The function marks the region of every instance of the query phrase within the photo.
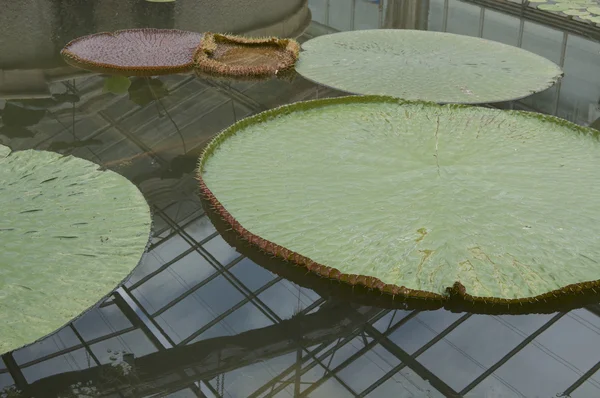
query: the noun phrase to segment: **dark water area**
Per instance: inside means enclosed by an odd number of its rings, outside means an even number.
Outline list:
[[[504,109],[520,109],[553,114],[582,125],[600,126],[600,46],[594,28],[569,27],[567,19],[555,27],[518,15],[521,3],[503,11],[482,1],[320,0],[178,0],[168,3],[126,0],[79,1],[75,0],[2,0],[0,31],[0,143],[14,150],[40,149],[84,158],[125,176],[143,192],[154,214],[152,243],[130,278],[100,305],[46,339],[0,358],[0,397],[475,397],[554,397],[591,398],[600,396],[600,305],[564,312],[534,315],[480,315],[421,309],[393,309],[373,306],[278,276],[236,250],[215,228],[202,206],[194,173],[198,157],[210,138],[239,119],[288,103],[344,94],[302,79],[235,82],[182,75],[132,79],[127,91],[117,94],[105,90],[108,76],[79,70],[64,63],[58,52],[71,39],[96,32],[145,27],[296,37],[298,41],[342,30],[377,28],[429,29],[478,36],[529,49],[561,65],[566,72],[561,84],[521,101],[492,105]]]

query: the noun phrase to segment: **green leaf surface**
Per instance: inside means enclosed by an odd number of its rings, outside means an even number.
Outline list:
[[[131,85],[131,80],[126,76],[116,75],[107,77],[104,81],[103,92],[109,92],[114,94],[119,95],[127,93],[129,88]]]
[[[600,142],[594,132],[559,119],[530,113],[474,107],[402,101],[387,97],[356,96],[292,104],[242,120],[219,135],[210,143],[200,161],[198,173],[210,191],[236,221],[249,232],[343,273],[375,277],[386,283],[443,295],[458,280],[472,296],[511,299],[534,297],[578,282],[600,280],[600,207]]]
[[[533,53],[497,42],[467,36],[429,31],[380,29],[344,32],[316,37],[304,43],[295,69],[306,78],[329,87],[356,94],[382,94],[410,100],[426,100],[441,103],[492,103],[522,98],[550,87],[562,76],[562,71],[556,64]]]
[[[566,10],[562,12],[567,15],[583,17],[591,14],[584,10]]]
[[[588,5],[598,4],[593,0],[554,0],[555,2],[560,3],[569,3],[577,6],[578,7],[584,7]]]
[[[7,352],[36,341],[58,329],[105,297],[125,279],[139,262],[148,242],[151,224],[149,207],[140,191],[124,177],[111,171],[99,171],[97,165],[82,159],[50,152],[29,150],[11,153],[9,148],[0,145],[0,196],[2,203],[0,214],[0,338],[0,353]]]
[[[571,9],[573,5],[568,3],[562,3],[558,4],[542,4],[537,6],[538,9],[548,11],[554,11],[558,12],[561,11],[565,11]]]
[[[590,7],[586,9],[588,10],[587,11],[591,13],[591,14],[600,15],[600,7]]]

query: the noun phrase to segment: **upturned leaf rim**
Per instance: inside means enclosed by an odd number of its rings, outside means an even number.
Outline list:
[[[70,49],[73,44],[81,41],[103,36],[117,36],[124,33],[141,32],[150,32],[160,34],[168,33],[187,34],[193,33],[198,35],[198,45],[200,45],[203,37],[203,33],[194,32],[177,29],[137,28],[132,29],[123,29],[110,32],[100,32],[76,38],[72,40],[64,46],[60,53],[66,63],[78,68],[100,73],[107,73],[115,75],[146,77],[161,75],[188,73],[192,72],[194,64],[193,57],[187,63],[175,65],[134,66],[128,67],[102,62],[93,62],[74,53]]]
[[[419,105],[442,109],[472,109],[477,107],[469,104],[439,104],[434,102],[418,100],[405,100],[390,96],[372,95],[352,95],[295,102],[267,110],[241,120],[220,132],[207,144],[199,158],[196,170],[196,179],[199,184],[199,194],[207,204],[239,238],[267,254],[284,261],[304,268],[309,272],[324,278],[354,286],[360,286],[389,296],[393,300],[410,300],[433,301],[440,303],[440,307],[467,312],[470,308],[495,307],[497,311],[506,311],[512,313],[548,312],[548,306],[554,305],[560,307],[562,302],[573,302],[592,301],[600,299],[600,279],[587,281],[566,285],[562,287],[539,295],[520,298],[502,298],[472,295],[467,292],[465,286],[458,281],[446,288],[445,295],[423,290],[412,289],[394,284],[387,284],[378,278],[355,274],[344,273],[337,269],[314,261],[309,258],[252,233],[233,217],[208,187],[202,176],[207,159],[216,151],[222,142],[249,126],[259,124],[277,117],[329,105],[368,103],[388,103],[402,105]],[[567,127],[575,132],[600,138],[600,131],[579,125],[554,116],[519,110],[497,110],[505,113],[539,120]]]
[[[229,77],[241,79],[246,78],[258,78],[278,75],[281,72],[287,71],[293,67],[298,58],[300,50],[300,45],[295,39],[274,37],[254,38],[228,34],[205,32],[202,41],[195,51],[194,56],[193,66],[197,73],[219,77]],[[276,66],[264,65],[250,67],[238,65],[232,65],[222,62],[210,56],[217,50],[219,43],[234,44],[250,47],[273,47],[279,49],[284,56]]]

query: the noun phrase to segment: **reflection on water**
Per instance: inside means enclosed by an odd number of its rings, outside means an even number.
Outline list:
[[[340,94],[297,77],[291,81],[231,82],[187,76],[168,76],[150,79],[132,78],[126,90],[106,90],[106,77],[66,67],[57,53],[72,38],[94,32],[136,27],[180,28],[189,30],[296,36],[302,41],[331,31],[380,27],[444,30],[488,38],[527,48],[563,65],[567,76],[559,86],[518,103],[497,105],[504,108],[518,107],[553,113],[585,125],[599,119],[600,76],[597,72],[599,43],[491,9],[482,9],[480,1],[433,0],[417,1],[310,0],[313,21],[308,27],[308,5],[299,0],[178,0],[168,3],[123,0],[88,2],[69,0],[22,0],[4,3],[0,18],[0,68],[0,142],[14,149],[44,149],[82,157],[122,174],[139,186],[154,210],[155,230],[152,245],[130,280],[102,305],[45,340],[0,358],[0,386],[21,392],[19,396],[54,397],[135,397],[158,396],[185,397],[447,397],[548,397],[565,392],[572,397],[600,396],[599,305],[564,313],[520,316],[489,316],[439,311],[392,310],[346,301],[341,296],[296,285],[243,257],[219,235],[203,210],[193,173],[198,155],[211,136],[241,118],[285,103]]]

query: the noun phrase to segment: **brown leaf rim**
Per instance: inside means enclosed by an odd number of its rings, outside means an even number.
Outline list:
[[[81,37],[74,39],[67,43],[61,51],[64,60],[72,66],[100,73],[106,73],[118,75],[137,76],[146,77],[151,76],[171,74],[186,73],[191,72],[193,68],[193,56],[188,63],[176,65],[137,66],[125,67],[113,64],[91,61],[77,55],[69,50],[72,45],[80,41],[91,39],[95,37],[106,36],[117,36],[122,33],[137,32],[144,31],[144,32],[160,34],[169,33],[191,33],[186,31],[175,29],[166,29],[143,28],[139,29],[125,29],[112,32],[101,32]],[[199,33],[199,45],[203,36]]]
[[[263,122],[284,114],[289,114],[298,110],[307,110],[329,105],[355,103],[395,103],[399,105],[416,104],[432,107],[444,107],[454,109],[470,109],[474,106],[459,104],[448,104],[442,105],[426,101],[404,100],[386,96],[368,95],[370,96],[346,96],[297,102],[271,109],[243,119],[217,134],[206,147],[199,159],[196,175],[200,188],[200,194],[223,221],[245,241],[270,255],[304,268],[317,275],[353,286],[358,285],[392,296],[392,299],[416,299],[440,301],[445,308],[467,310],[474,306],[499,306],[507,308],[525,306],[533,312],[536,308],[542,308],[554,304],[561,308],[563,302],[571,301],[578,302],[582,300],[593,302],[600,302],[600,280],[587,281],[568,285],[540,295],[513,299],[470,295],[458,280],[451,287],[447,287],[445,295],[422,290],[417,290],[393,284],[387,284],[375,277],[355,274],[346,274],[335,268],[318,263],[309,258],[254,234],[241,225],[224,207],[208,187],[202,177],[203,168],[206,161],[223,141],[245,127]],[[513,110],[497,111],[532,118],[569,127],[576,132],[599,138],[600,132],[590,128],[580,126],[557,117],[530,112]]]
[[[196,70],[202,73],[218,76],[245,77],[263,77],[276,75],[293,67],[299,55],[300,47],[297,41],[293,39],[281,39],[276,37],[260,38],[249,38],[241,36],[206,32],[201,43],[194,53],[194,66]],[[263,65],[250,67],[239,65],[231,65],[220,61],[212,57],[212,55],[220,43],[236,44],[251,47],[274,47],[280,50],[284,55],[279,63],[274,67],[270,65]]]

